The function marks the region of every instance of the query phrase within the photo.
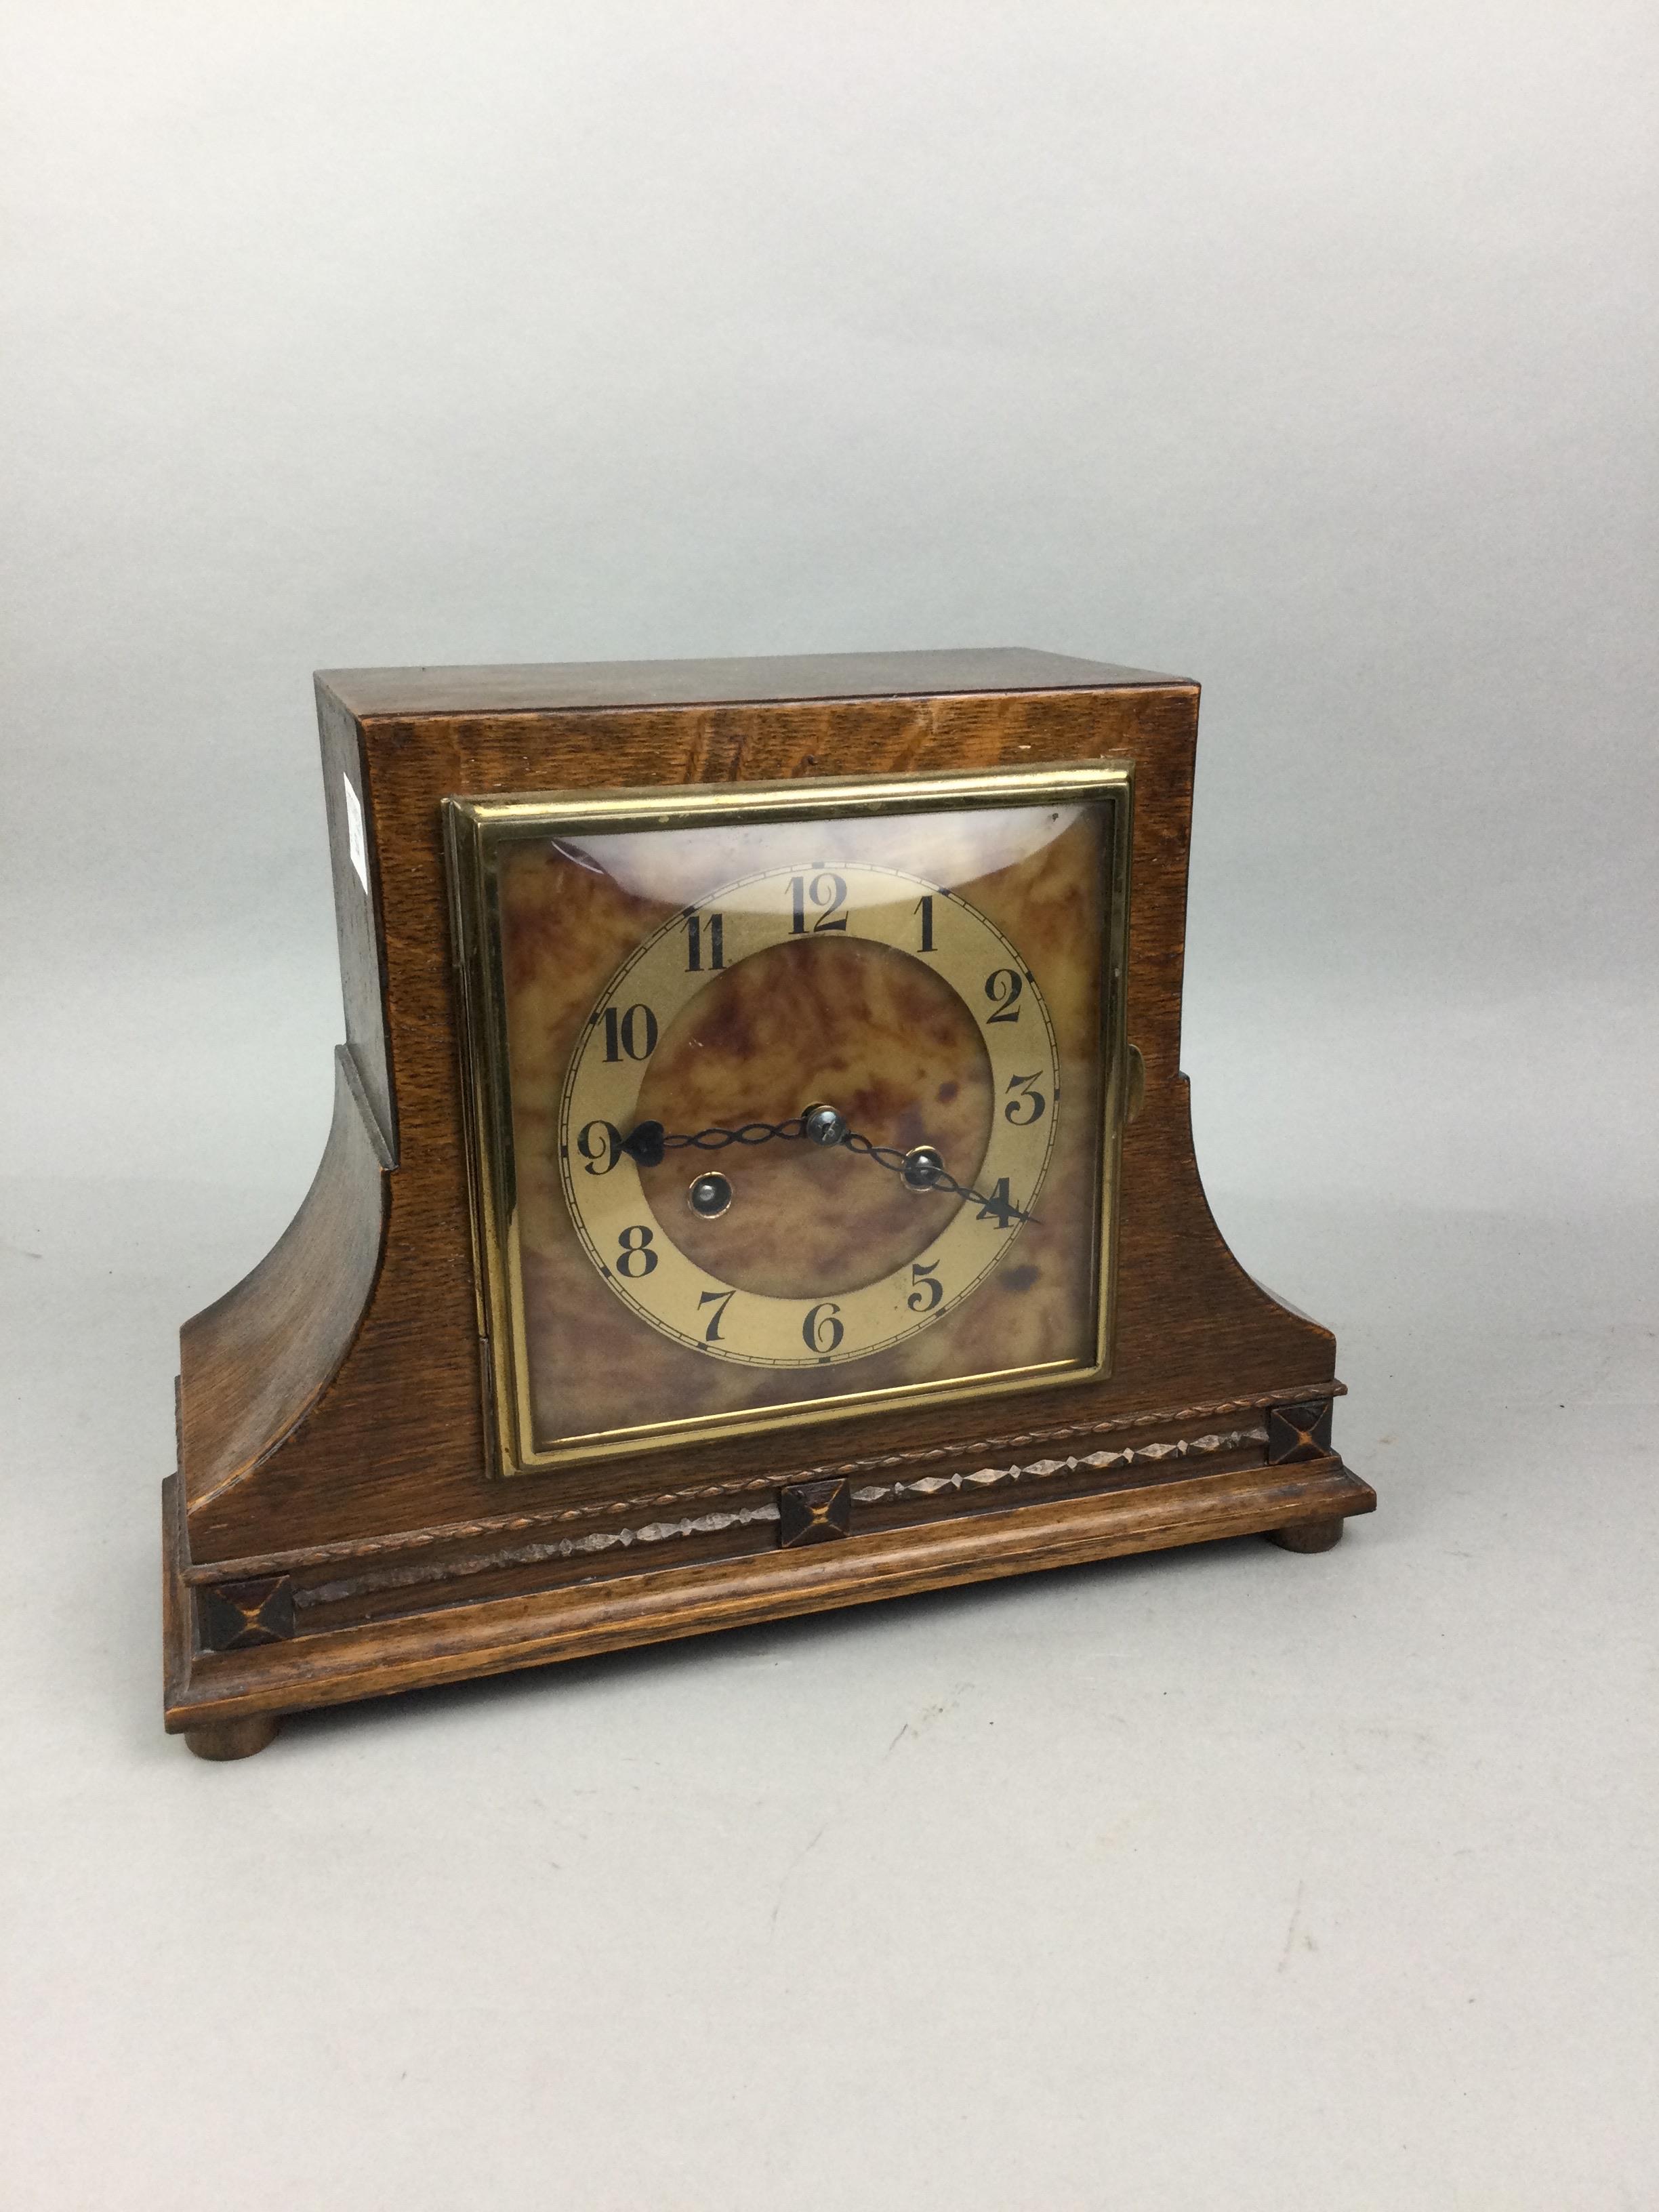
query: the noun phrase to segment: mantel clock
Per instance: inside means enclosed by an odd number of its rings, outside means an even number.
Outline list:
[[[1221,1243],[1199,1186],[1177,1045],[1196,687],[1178,680],[1033,652],[988,651],[779,660],[332,672],[317,679],[347,1020],[327,1151],[299,1216],[263,1264],[182,1331],[178,1472],[166,1486],[167,1723],[210,1759],[259,1749],[285,1712],[788,1614],[1161,1547],[1256,1532],[1313,1552],[1375,1499],[1332,1449],[1333,1339],[1252,1283]]]

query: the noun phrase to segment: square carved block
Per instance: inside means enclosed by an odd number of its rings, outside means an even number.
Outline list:
[[[845,1538],[850,1530],[851,1501],[850,1483],[845,1480],[824,1480],[786,1486],[779,1492],[780,1545],[785,1548]]]
[[[295,1634],[294,1585],[288,1576],[206,1586],[199,1593],[200,1619],[203,1642],[210,1650],[228,1651],[286,1640]]]
[[[1273,1408],[1269,1413],[1267,1460],[1272,1464],[1293,1463],[1326,1457],[1332,1453],[1332,1400],[1322,1399]]]

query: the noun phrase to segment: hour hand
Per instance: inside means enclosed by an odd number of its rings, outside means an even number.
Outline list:
[[[702,1151],[718,1151],[732,1145],[752,1146],[779,1139],[797,1139],[810,1133],[820,1143],[839,1142],[847,1127],[843,1119],[829,1109],[813,1109],[831,1118],[836,1133],[826,1135],[807,1127],[808,1115],[797,1116],[781,1123],[750,1121],[734,1128],[711,1127],[693,1133],[667,1133],[659,1120],[643,1120],[619,1140],[621,1151],[642,1168],[659,1165],[667,1150],[690,1147]]]

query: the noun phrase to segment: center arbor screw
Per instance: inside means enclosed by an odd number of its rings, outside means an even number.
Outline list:
[[[805,1109],[801,1117],[803,1134],[815,1144],[828,1147],[842,1144],[848,1134],[848,1125],[844,1116],[831,1106],[816,1103]]]

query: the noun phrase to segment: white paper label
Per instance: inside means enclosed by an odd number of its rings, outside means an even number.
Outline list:
[[[343,775],[350,859],[366,894],[369,891],[364,820],[361,802],[349,775]]]

